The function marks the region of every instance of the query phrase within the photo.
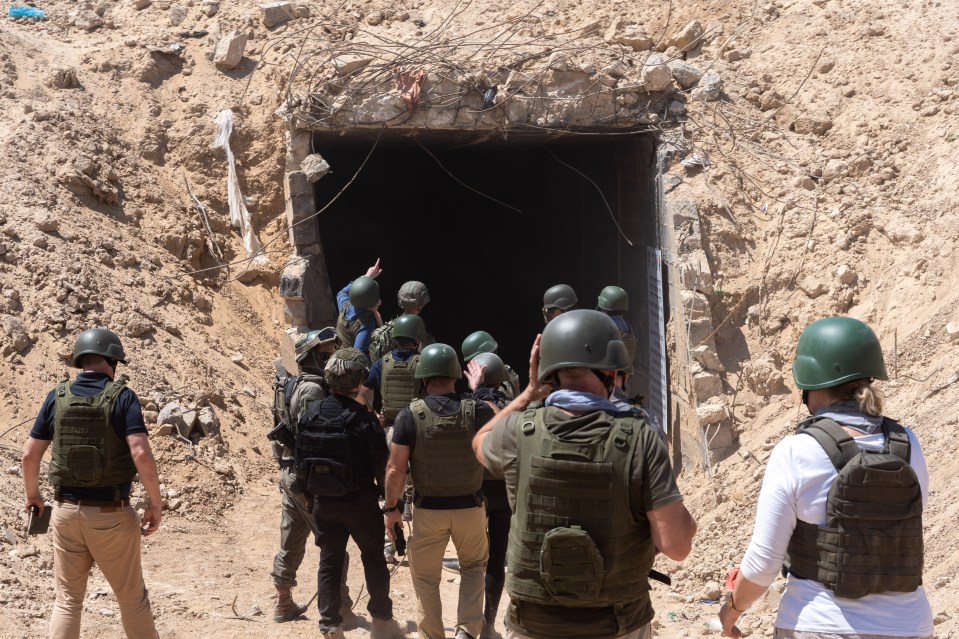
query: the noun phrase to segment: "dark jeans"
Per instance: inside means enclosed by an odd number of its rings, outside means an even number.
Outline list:
[[[315,540],[321,550],[318,577],[318,607],[322,625],[338,625],[342,623],[340,582],[347,553],[347,544],[351,535],[360,550],[366,584],[370,597],[367,609],[374,618],[392,619],[392,601],[389,596],[390,576],[382,549],[384,532],[383,518],[374,490],[362,490],[357,496],[350,499],[314,498],[314,516],[320,533]]]
[[[483,493],[487,500],[487,521],[489,541],[489,555],[485,578],[485,600],[484,617],[487,623],[493,623],[498,609],[505,582],[505,567],[511,516],[511,512],[504,480],[483,480]]]

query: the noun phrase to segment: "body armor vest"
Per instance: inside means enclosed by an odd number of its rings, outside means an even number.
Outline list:
[[[910,445],[907,432],[898,423],[884,418],[882,426],[885,442],[882,451],[869,451],[860,448],[853,438],[836,422],[823,418],[813,418],[800,425],[800,432],[813,436],[829,456],[838,473],[829,492],[826,505],[826,522],[823,527],[798,520],[788,546],[788,572],[797,577],[820,582],[840,597],[855,599],[871,594],[887,592],[913,592],[922,584],[923,555],[921,487],[914,471],[909,465]]]
[[[510,400],[514,399],[519,393],[521,391],[519,377],[517,373],[509,366],[505,364],[508,376],[508,380],[500,385],[500,389],[505,396]]]
[[[99,394],[88,397],[79,397],[73,394],[69,380],[59,383],[55,392],[53,453],[49,468],[49,480],[55,488],[56,498],[59,498],[61,485],[76,488],[92,488],[113,487],[115,500],[121,499],[121,484],[131,481],[137,472],[127,442],[117,436],[112,426],[112,411],[117,398],[125,387],[128,377],[122,374],[119,379],[108,383]]]
[[[340,348],[349,348],[354,346],[356,337],[362,325],[362,321],[357,314],[352,320],[346,320],[346,314],[348,309],[352,308],[351,303],[346,303],[340,311],[336,323],[337,345]]]
[[[483,468],[479,463],[472,448],[472,441],[476,432],[475,417],[475,401],[467,399],[461,400],[460,412],[447,416],[440,415],[431,410],[423,399],[417,399],[409,406],[416,424],[416,444],[409,464],[418,506],[423,497],[455,497],[479,494],[482,488]]]
[[[647,578],[656,552],[647,524],[634,520],[630,505],[630,467],[644,423],[639,419],[607,416],[610,427],[594,439],[570,441],[559,438],[547,429],[544,418],[549,408],[525,411],[517,438],[516,456],[519,463],[514,511],[511,522],[507,559],[509,567],[506,586],[512,600],[567,607],[612,607],[620,632],[625,632],[622,605],[643,599],[649,587]]]
[[[392,423],[402,409],[409,408],[411,402],[419,396],[420,380],[415,379],[415,369],[419,359],[419,355],[415,355],[405,361],[397,360],[392,352],[383,357],[382,373],[380,389],[382,398],[382,408],[384,417]]]

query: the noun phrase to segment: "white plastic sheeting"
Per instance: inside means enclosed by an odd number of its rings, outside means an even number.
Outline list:
[[[229,143],[233,128],[234,115],[231,109],[226,109],[219,112],[215,119],[217,126],[216,138],[213,143],[213,148],[224,148],[228,164],[228,199],[231,222],[232,226],[240,229],[243,239],[244,247],[248,257],[252,258],[251,265],[264,265],[268,263],[266,256],[261,253],[262,245],[254,233],[252,227],[250,215],[246,205],[246,201],[240,189],[236,171],[235,158]]]

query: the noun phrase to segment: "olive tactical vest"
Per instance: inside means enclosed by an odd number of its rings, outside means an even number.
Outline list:
[[[519,377],[517,373],[510,367],[506,365],[508,380],[500,385],[500,389],[507,398],[511,400],[515,398],[519,393],[521,391]]]
[[[49,469],[49,478],[58,499],[61,486],[80,488],[114,487],[114,499],[121,499],[120,485],[133,479],[136,469],[126,440],[118,438],[112,426],[112,410],[118,396],[125,387],[128,377],[122,374],[118,380],[110,382],[99,394],[88,397],[80,397],[72,394],[70,380],[60,382],[55,390],[53,451]]]
[[[896,422],[884,418],[882,426],[885,442],[882,451],[862,450],[852,437],[835,421],[825,418],[813,418],[800,425],[800,432],[813,436],[826,452],[838,473],[828,494],[824,527],[799,520],[788,545],[788,572],[797,577],[822,583],[840,597],[854,599],[882,592],[913,592],[922,584],[923,555],[921,486],[910,464],[910,443],[906,431]]]
[[[393,353],[389,353],[383,357],[382,373],[380,389],[383,403],[382,409],[384,417],[389,421],[393,421],[402,409],[410,407],[410,402],[420,396],[419,390],[420,381],[415,378],[415,369],[419,359],[419,355],[415,355],[405,361],[396,360]]]
[[[337,345],[340,348],[350,348],[354,346],[356,337],[359,331],[362,326],[362,322],[357,314],[352,320],[346,320],[346,311],[353,306],[347,302],[340,311],[336,323]]]
[[[416,443],[410,463],[412,479],[417,501],[421,502],[423,497],[454,497],[476,495],[481,491],[483,478],[483,466],[479,464],[472,447],[472,441],[476,432],[475,417],[475,401],[467,399],[461,401],[460,412],[449,416],[440,415],[431,410],[423,399],[416,399],[409,407],[416,424]]]
[[[592,440],[563,440],[547,428],[544,419],[547,408],[525,411],[517,438],[516,456],[518,461],[515,507],[510,526],[507,562],[510,567],[505,584],[512,600],[576,608],[612,607],[620,633],[625,632],[623,605],[644,599],[649,588],[648,577],[656,551],[646,525],[633,519],[630,503],[630,469],[644,423],[639,419],[607,416],[609,428]],[[522,627],[520,618],[512,621]]]

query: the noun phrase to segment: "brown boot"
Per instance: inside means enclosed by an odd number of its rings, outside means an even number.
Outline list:
[[[276,602],[274,608],[274,622],[281,623],[291,621],[297,619],[305,613],[307,606],[300,606],[293,600],[291,592],[291,586],[285,585],[275,585],[276,591]]]

